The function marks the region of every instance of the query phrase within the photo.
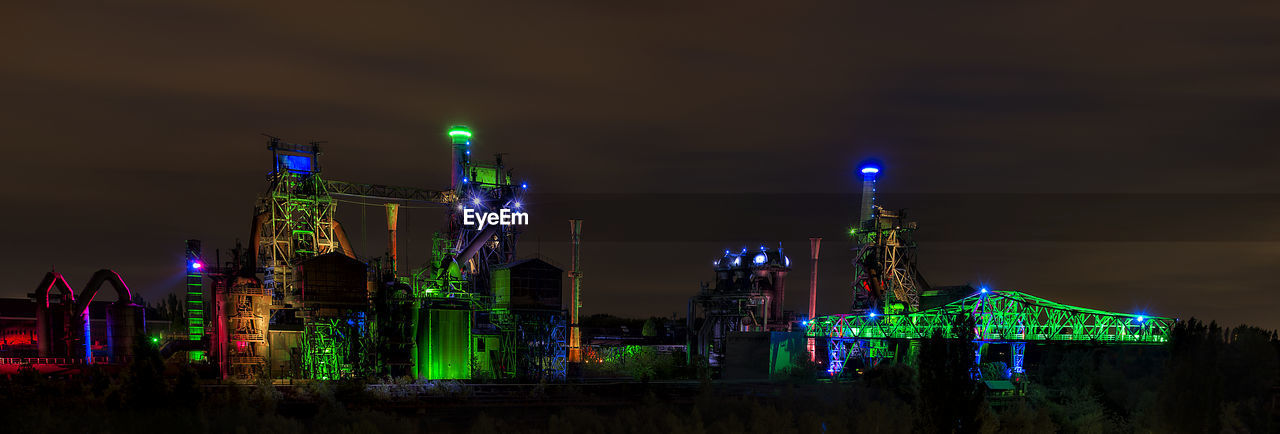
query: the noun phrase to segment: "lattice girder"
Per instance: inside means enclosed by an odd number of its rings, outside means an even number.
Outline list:
[[[1094,341],[1104,343],[1143,344],[1159,344],[1167,342],[1174,320],[1169,318],[1111,312],[1066,305],[1014,291],[979,292],[946,305],[914,313],[898,314],[846,314],[825,316],[813,319],[808,336],[837,339],[926,339],[939,332],[946,338],[957,338],[966,334],[954,329],[960,315],[970,315],[975,325],[973,332],[976,340],[1020,342],[1033,341]]]

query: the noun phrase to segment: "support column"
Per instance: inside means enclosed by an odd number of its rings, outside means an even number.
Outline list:
[[[1015,342],[1011,344],[1012,361],[1011,359],[1011,369],[1013,373],[1018,374],[1024,373],[1024,368],[1025,342]]]
[[[387,220],[387,226],[389,239],[388,250],[388,258],[391,271],[394,276],[398,276],[398,268],[397,264],[398,258],[397,235],[398,213],[398,204],[392,203],[385,204]]]

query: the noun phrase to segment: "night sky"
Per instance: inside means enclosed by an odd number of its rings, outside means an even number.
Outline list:
[[[680,316],[722,249],[781,243],[794,261],[786,305],[800,311],[806,304],[808,236],[825,236],[819,283],[820,314],[847,310],[852,269],[845,232],[858,213],[857,162],[872,156],[885,162],[882,205],[907,209],[919,223],[920,267],[934,286],[973,282],[1094,308],[1280,328],[1280,175],[1280,5],[1274,2],[1165,2],[723,2],[414,2],[371,9],[323,4],[128,2],[92,7],[5,5],[0,28],[0,137],[4,144],[0,296],[22,297],[55,265],[78,288],[98,268],[113,268],[149,301],[179,288],[184,238],[204,239],[207,256],[247,238],[254,200],[265,188],[270,162],[263,132],[297,143],[323,139],[325,179],[445,189],[448,177],[447,125],[471,124],[477,157],[499,152],[531,187],[531,225],[519,249],[568,264],[567,217],[585,217],[585,313]],[[381,256],[384,246],[381,208],[344,203],[338,212],[361,256]],[[401,217],[406,261],[421,265],[440,219],[438,209],[411,208]]]

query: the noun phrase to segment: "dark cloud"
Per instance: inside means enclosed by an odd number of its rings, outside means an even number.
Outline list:
[[[448,175],[442,131],[451,123],[469,123],[476,130],[478,153],[509,152],[508,161],[545,196],[521,250],[565,258],[563,217],[586,216],[588,311],[640,315],[681,311],[717,250],[781,240],[803,268],[808,235],[827,236],[821,280],[824,310],[836,312],[848,304],[849,256],[842,234],[855,212],[857,187],[849,169],[869,155],[886,161],[885,205],[910,208],[921,224],[922,264],[934,284],[984,280],[1069,303],[1280,326],[1275,317],[1277,176],[1280,100],[1280,8],[1270,2],[1177,2],[915,2],[747,2],[725,3],[475,2],[398,5],[127,2],[75,7],[46,4],[8,7],[0,48],[0,139],[5,142],[4,243],[0,274],[7,297],[23,295],[53,263],[73,278],[113,266],[148,298],[169,291],[185,237],[224,249],[247,236],[248,218],[268,165],[261,132],[298,142],[326,139],[325,176],[349,181],[440,187]],[[379,209],[345,204],[339,214],[347,226],[364,228],[357,243],[374,256],[380,250]],[[407,260],[422,261],[438,210],[410,210]],[[803,306],[804,272],[798,273],[788,304]]]

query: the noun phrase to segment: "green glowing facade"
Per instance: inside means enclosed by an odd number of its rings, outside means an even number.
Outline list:
[[[419,327],[418,350],[418,368],[420,377],[433,380],[448,379],[470,379],[472,374],[471,327],[471,311],[463,307],[458,308],[440,307],[423,307],[424,311],[419,317],[424,319]]]
[[[186,240],[186,295],[185,299],[188,340],[195,341],[203,341],[205,334],[205,318],[203,282],[203,270],[205,266],[201,258],[201,242],[197,240]],[[201,350],[188,351],[188,361],[195,363],[205,362],[206,352]]]

